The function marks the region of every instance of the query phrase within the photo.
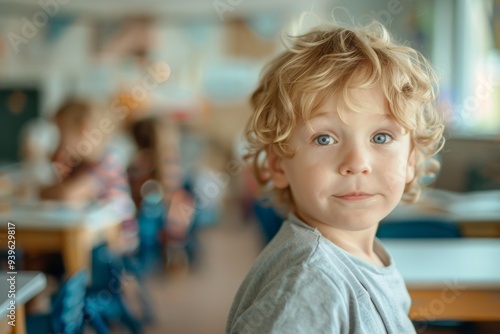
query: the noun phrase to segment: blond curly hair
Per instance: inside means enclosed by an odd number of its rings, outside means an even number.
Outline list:
[[[269,190],[273,198],[286,207],[293,207],[293,201],[289,187],[282,189],[273,187],[267,172],[266,150],[273,150],[279,157],[290,158],[294,156],[294,148],[288,143],[293,131],[300,125],[308,122],[327,99],[333,96],[339,103],[353,110],[363,104],[351,100],[347,91],[354,88],[370,88],[381,84],[393,117],[410,133],[412,145],[415,152],[415,179],[406,185],[402,201],[413,202],[417,200],[421,192],[422,185],[420,181],[423,177],[434,176],[441,166],[434,156],[444,145],[443,133],[444,129],[443,120],[435,105],[437,85],[436,75],[427,60],[417,51],[408,46],[395,44],[387,31],[380,23],[374,22],[367,26],[355,28],[331,26],[320,26],[305,34],[298,36],[289,36],[292,44],[264,69],[259,85],[251,97],[254,111],[247,125],[246,134],[248,149],[245,159],[251,163],[255,175],[262,188]]]

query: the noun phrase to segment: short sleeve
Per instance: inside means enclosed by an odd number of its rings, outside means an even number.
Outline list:
[[[319,268],[310,265],[291,268],[286,274],[273,281],[256,295],[253,301],[233,322],[227,332],[232,334],[267,333],[342,333],[347,332],[348,308],[344,295],[334,282]]]

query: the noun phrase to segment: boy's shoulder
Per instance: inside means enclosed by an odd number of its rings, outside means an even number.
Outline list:
[[[321,257],[323,249],[322,248],[324,241],[320,232],[316,229],[304,223],[293,214],[289,214],[276,236],[271,241],[260,255],[255,263],[269,261],[275,265],[281,262],[288,262],[283,264],[287,267],[295,265],[312,265]]]

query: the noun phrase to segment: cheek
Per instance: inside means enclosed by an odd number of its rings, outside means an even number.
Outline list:
[[[408,164],[407,159],[401,158],[394,159],[388,159],[389,163],[384,164],[383,168],[383,181],[388,190],[393,191],[402,191],[407,183],[407,178]]]
[[[286,172],[293,192],[299,196],[305,196],[310,197],[312,192],[316,192],[319,191],[321,186],[327,183],[328,174],[325,169],[324,164],[320,163],[310,162],[306,163],[307,159],[301,158],[296,161],[293,168],[287,168]]]

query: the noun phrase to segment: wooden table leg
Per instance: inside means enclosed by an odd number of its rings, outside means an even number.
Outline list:
[[[0,334],[26,334],[26,326],[25,309],[24,305],[21,305],[16,308],[15,319],[15,327],[8,323],[11,321],[7,316],[0,323]]]
[[[26,334],[26,324],[25,313],[25,309],[24,305],[21,305],[16,308],[16,326],[13,327],[13,329],[12,333],[15,334]]]
[[[62,254],[66,272],[68,277],[83,269],[90,270],[91,265],[90,261],[91,261],[90,257],[91,247],[86,229],[72,229],[65,232],[63,238],[63,245]]]
[[[5,318],[0,321],[0,334],[11,334],[13,329],[13,327],[8,324],[9,320],[7,317],[3,317]]]

